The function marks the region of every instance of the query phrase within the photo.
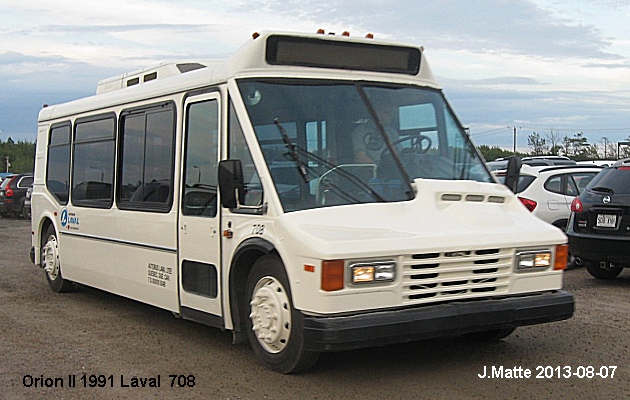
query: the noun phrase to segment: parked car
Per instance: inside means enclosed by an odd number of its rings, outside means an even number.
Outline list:
[[[519,199],[529,211],[541,219],[565,231],[570,214],[572,201],[601,170],[601,168],[592,166],[539,166],[533,167],[526,164],[522,166],[516,192]],[[504,172],[500,171],[497,175],[502,182],[504,178]]]
[[[572,212],[567,229],[567,235],[569,239],[569,250],[574,257],[577,264],[585,265],[589,273],[596,278],[603,279],[612,279],[619,275],[624,267],[630,267],[630,163],[624,163],[623,160],[614,165],[601,171],[588,185],[583,193],[573,201],[571,208]]]
[[[502,159],[497,159],[493,161],[487,162],[486,161],[486,165],[491,172],[494,171],[503,170],[507,168],[508,160],[507,158],[500,158]]]
[[[521,160],[522,164],[526,165],[535,166],[543,166],[566,165],[578,165],[575,161],[568,158],[564,156],[534,156],[530,157],[523,157]]]
[[[24,173],[22,174],[18,174],[4,180],[0,186],[0,215],[4,217],[14,215],[18,217],[23,217],[23,211],[25,198],[27,190],[33,183],[33,173]]]
[[[24,201],[24,204],[22,212],[22,217],[26,219],[31,219],[31,200],[32,196],[33,186],[31,185],[27,190]]]
[[[583,161],[578,161],[577,164],[580,165],[596,165],[602,167],[608,167],[613,165],[616,161],[617,160],[587,160]]]
[[[521,162],[523,165],[536,166],[543,166],[566,165],[577,165],[577,163],[567,157],[561,156],[533,156],[529,157],[525,157],[521,158]],[[505,158],[501,158],[485,163],[491,172],[506,169],[509,157]]]

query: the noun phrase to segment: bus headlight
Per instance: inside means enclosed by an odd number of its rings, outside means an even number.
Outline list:
[[[516,266],[518,271],[523,271],[535,269],[548,269],[551,265],[552,259],[552,255],[551,251],[547,250],[543,250],[541,251],[528,251],[517,253],[516,258],[517,265]]]
[[[352,284],[361,284],[377,282],[387,282],[395,280],[395,270],[396,264],[392,261],[385,261],[383,262],[364,262],[352,264],[350,266],[350,276]]]

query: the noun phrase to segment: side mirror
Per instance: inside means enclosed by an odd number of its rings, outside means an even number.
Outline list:
[[[244,197],[244,183],[241,160],[224,160],[219,162],[218,175],[219,187],[222,207],[233,209],[238,207],[239,203]]]
[[[521,162],[520,157],[516,156],[509,157],[507,168],[505,180],[505,185],[514,193],[516,193],[519,179],[521,166]]]

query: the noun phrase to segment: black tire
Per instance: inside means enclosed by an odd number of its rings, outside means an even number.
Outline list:
[[[248,277],[246,287],[246,305],[244,312],[249,342],[260,362],[270,369],[286,374],[301,372],[311,368],[317,361],[320,353],[304,350],[303,315],[293,307],[290,287],[283,264],[277,256],[268,255],[260,258],[254,265]]]
[[[25,219],[31,219],[31,211],[30,207],[25,207],[25,202],[23,199],[20,212],[20,218]]]
[[[41,256],[41,265],[45,272],[46,278],[50,287],[54,292],[61,293],[72,291],[74,287],[74,283],[63,278],[60,266],[57,239],[54,227],[50,225],[42,237]]]
[[[514,332],[516,328],[506,328],[502,329],[499,329],[487,331],[475,332],[467,334],[466,337],[469,340],[479,342],[495,342],[505,338]]]
[[[623,269],[623,266],[613,266],[609,263],[607,263],[605,268],[600,267],[599,263],[595,262],[587,262],[586,267],[587,271],[594,277],[598,279],[608,280],[616,278],[620,274]]]

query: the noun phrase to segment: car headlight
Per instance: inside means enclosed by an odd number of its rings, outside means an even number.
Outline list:
[[[381,261],[377,262],[364,262],[354,263],[349,266],[351,283],[354,284],[364,284],[378,282],[389,282],[395,279],[396,264],[392,261]]]
[[[545,269],[549,268],[552,264],[552,252],[549,250],[541,250],[539,251],[528,251],[520,252],[516,254],[516,267],[517,271],[525,271],[532,270]]]

